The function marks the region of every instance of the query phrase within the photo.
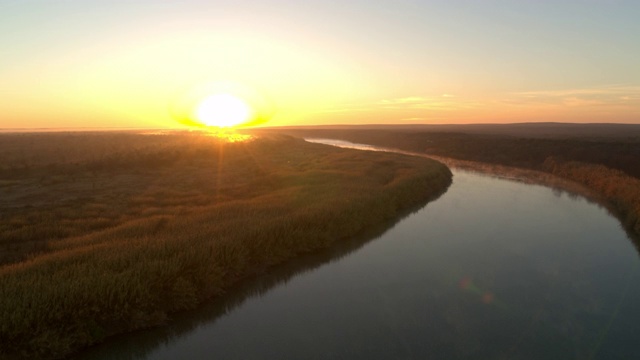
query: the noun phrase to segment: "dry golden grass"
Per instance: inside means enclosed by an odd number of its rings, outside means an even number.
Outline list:
[[[571,161],[565,161],[552,157],[548,157],[544,164],[547,171],[557,176],[575,181],[584,185],[591,189],[604,198],[611,206],[625,227],[633,231],[636,235],[640,235],[640,179],[631,177],[622,171],[611,169],[602,165]]]
[[[395,218],[408,208],[422,203],[446,189],[452,179],[449,170],[441,163],[413,157],[332,148],[286,137],[270,137],[244,143],[228,144],[203,136],[178,134],[141,152],[136,145],[130,153],[124,146],[117,157],[105,157],[102,153],[77,162],[72,173],[65,173],[69,167],[67,162],[45,163],[40,160],[21,176],[5,177],[15,202],[3,204],[2,251],[8,253],[0,272],[0,356],[56,357],[101,340],[108,335],[164,322],[172,312],[190,308],[205,300],[223,293],[240,280],[260,273],[297,255],[314,251],[355,236],[372,226]],[[61,172],[60,177],[38,188],[38,178],[57,171]]]

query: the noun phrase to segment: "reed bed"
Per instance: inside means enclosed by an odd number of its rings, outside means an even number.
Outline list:
[[[628,137],[622,132],[608,135],[574,136],[557,135],[546,138],[518,135],[502,135],[487,129],[485,134],[448,131],[409,131],[405,130],[329,129],[300,128],[286,130],[290,135],[338,139],[400,150],[428,156],[451,164],[494,173],[502,166],[509,167],[512,174],[515,168],[524,171],[521,175],[530,176],[532,170],[549,176],[531,176],[534,181],[544,178],[543,182],[548,184],[562,180],[573,182],[569,187],[584,186],[587,190],[588,196],[595,199],[618,218],[634,241],[637,248],[640,249],[640,139],[631,132]]]
[[[451,172],[443,165],[431,160],[394,154],[385,154],[333,148],[287,137],[271,136],[243,143],[227,144],[215,139],[181,135],[186,138],[168,140],[171,145],[161,142],[147,148],[143,158],[167,157],[167,162],[154,161],[133,166],[128,162],[125,149],[121,158],[96,167],[94,157],[79,163],[75,179],[65,176],[49,190],[49,199],[34,207],[3,209],[13,225],[3,224],[3,234],[13,234],[9,241],[3,239],[3,245],[29,240],[39,247],[15,247],[15,256],[7,257],[0,273],[0,358],[57,358],[114,334],[164,323],[174,312],[192,308],[231,289],[240,280],[260,274],[294,257],[321,249],[358,235],[368,228],[387,221],[440,193],[451,183]],[[43,173],[37,167],[19,179],[23,185],[13,185],[14,190],[32,191],[32,182]],[[56,198],[67,199],[78,206],[54,206]],[[46,217],[48,203],[55,208],[56,216]],[[94,193],[90,196],[84,192],[89,188]],[[96,180],[96,186],[86,183]]]

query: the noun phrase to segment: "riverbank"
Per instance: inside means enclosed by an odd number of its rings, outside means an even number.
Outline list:
[[[423,359],[436,353],[443,358],[571,358],[575,356],[614,359],[634,358],[640,347],[634,336],[640,327],[633,319],[640,303],[638,255],[619,224],[600,207],[583,199],[542,186],[472,171],[455,169],[453,182],[443,196],[405,217],[383,233],[355,243],[341,251],[333,252],[351,241],[342,242],[321,253],[333,253],[325,257],[302,256],[257,278],[243,289],[236,287],[219,299],[180,316],[165,326],[124,335],[79,354],[76,360],[109,360],[120,359],[159,360],[179,358],[186,353],[192,360],[221,359],[363,359],[409,357]]]
[[[296,136],[337,139],[395,149],[428,156],[438,160],[485,172],[485,173],[506,171],[514,174],[521,171],[521,176],[541,180],[546,184],[557,183],[564,187],[596,200],[610,210],[621,222],[627,231],[636,239],[640,236],[640,176],[637,157],[640,152],[640,138],[593,136],[587,137],[559,135],[547,138],[527,137],[520,132],[517,136],[497,134],[495,129],[481,134],[465,132],[462,126],[458,133],[453,126],[446,131],[363,130],[355,128],[331,129],[319,129],[307,128],[287,129],[286,133]]]
[[[100,142],[79,138],[86,151],[75,149],[85,156],[92,149],[94,155],[84,159],[41,161],[16,167],[23,172],[7,171],[0,189],[13,197],[0,210],[8,220],[2,227],[3,264],[0,268],[0,351],[1,357],[56,358],[115,334],[164,323],[175,312],[196,307],[200,303],[224,293],[240,281],[256,275],[297,256],[332,246],[393,218],[441,193],[451,183],[451,174],[445,165],[431,160],[400,155],[353,151],[309,143],[288,137],[272,136],[234,144],[199,135],[169,135],[165,138],[121,137],[111,138],[104,150],[96,150]],[[72,141],[65,134],[48,139],[59,143]],[[13,138],[14,149],[33,140]],[[40,159],[51,151],[26,157]],[[121,147],[116,153],[109,149],[113,143]]]
[[[636,248],[640,254],[640,201],[640,181],[618,170],[613,170],[600,165],[576,162],[566,162],[550,157],[544,164],[545,171],[541,171],[473,161],[455,159],[446,157],[406,152],[401,153],[432,158],[452,168],[465,170],[531,184],[541,185],[583,197],[606,208],[615,218],[619,219],[629,237],[635,241]]]

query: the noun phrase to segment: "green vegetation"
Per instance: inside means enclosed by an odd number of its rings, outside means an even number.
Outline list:
[[[374,129],[351,128],[327,129],[300,128],[286,130],[289,134],[300,136],[339,139],[424,154],[494,165],[500,165],[543,172],[584,185],[616,215],[630,232],[640,235],[640,149],[639,125],[613,126],[599,125],[594,133],[588,125],[574,125],[569,128],[574,135],[569,136],[566,131],[567,125],[546,124],[538,127],[528,126],[538,130],[531,137],[527,137],[519,125],[504,125],[446,126],[442,132],[435,127],[416,127],[409,130],[400,128]],[[540,128],[546,129],[543,135]],[[559,130],[554,134],[556,126]]]
[[[4,134],[0,143],[3,165],[0,180],[2,226],[0,230],[1,267],[0,276],[0,357],[48,358],[61,356],[117,333],[162,323],[175,311],[192,308],[206,300],[224,293],[240,280],[252,277],[303,253],[311,253],[351,239],[440,194],[450,184],[451,174],[444,165],[430,160],[406,156],[339,149],[281,136],[269,136],[242,143],[229,143],[199,134],[148,135],[107,133],[103,134]]]

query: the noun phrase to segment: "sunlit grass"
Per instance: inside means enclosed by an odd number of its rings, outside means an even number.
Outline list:
[[[210,127],[206,130],[205,134],[212,137],[216,138],[222,141],[233,143],[236,142],[243,142],[248,141],[255,138],[252,135],[239,133],[238,131],[233,128],[226,128]]]
[[[513,175],[515,169],[530,170],[541,173],[533,176],[549,184],[562,180],[573,184],[563,184],[562,187],[583,188],[579,192],[584,193],[609,209],[621,222],[633,238],[640,238],[640,168],[637,155],[640,150],[640,142],[634,137],[619,137],[625,133],[618,133],[609,138],[604,134],[600,137],[581,137],[577,135],[569,137],[535,137],[525,138],[501,135],[489,135],[449,132],[431,132],[341,129],[337,130],[301,129],[288,131],[294,134],[345,140],[432,156],[453,165],[465,162],[464,167],[495,173],[498,166],[506,166],[512,168],[507,171]],[[636,246],[640,250],[640,241],[636,241]],[[532,178],[531,173],[521,175]]]
[[[8,254],[0,271],[0,358],[21,353],[27,358],[48,357],[67,353],[112,334],[162,323],[175,311],[187,309],[223,293],[240,280],[258,274],[297,255],[328,247],[359,234],[368,228],[393,219],[407,209],[424,202],[447,187],[452,177],[447,168],[437,162],[405,156],[339,149],[285,137],[258,138],[243,142],[229,142],[200,134],[146,136],[129,134],[77,137],[67,134],[3,139],[5,159],[20,159],[26,151],[33,162],[9,161],[12,167],[0,174],[17,182],[0,189],[3,196],[13,196],[13,204],[22,208],[3,208],[2,251]],[[41,182],[55,173],[59,177],[54,184]],[[67,155],[62,144],[74,147],[76,151]]]

